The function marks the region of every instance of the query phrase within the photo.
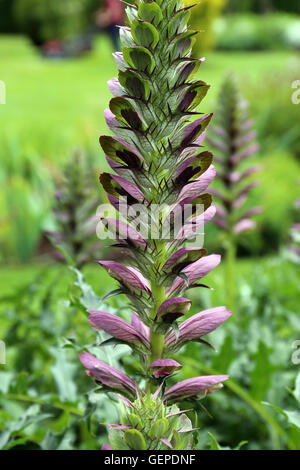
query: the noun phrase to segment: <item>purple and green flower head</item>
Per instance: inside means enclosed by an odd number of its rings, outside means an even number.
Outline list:
[[[225,307],[214,308],[189,316],[192,303],[188,296],[189,288],[205,289],[204,277],[220,264],[219,254],[208,254],[202,244],[189,243],[197,231],[214,217],[216,210],[209,187],[216,175],[212,153],[204,148],[206,135],[213,114],[202,114],[197,110],[210,87],[196,76],[204,60],[190,57],[196,32],[189,30],[188,25],[191,8],[185,8],[180,0],[136,0],[132,6],[127,5],[128,26],[119,28],[123,52],[113,54],[119,71],[117,77],[109,81],[109,88],[113,96],[104,115],[112,135],[100,137],[100,143],[111,171],[101,174],[100,181],[115,212],[115,217],[102,216],[102,222],[115,239],[115,245],[121,251],[118,260],[106,260],[98,262],[117,283],[116,293],[124,296],[128,310],[132,310],[131,321],[127,310],[123,317],[100,310],[89,309],[89,322],[94,329],[104,331],[117,342],[128,345],[140,360],[142,373],[134,379],[85,352],[79,357],[90,376],[104,389],[119,393],[126,410],[120,423],[108,423],[109,441],[112,449],[135,449],[180,450],[191,448],[194,442],[194,425],[176,403],[181,400],[200,399],[220,388],[228,375],[214,375],[180,380],[184,363],[179,363],[173,355],[190,340],[211,346],[206,337],[232,315]]]

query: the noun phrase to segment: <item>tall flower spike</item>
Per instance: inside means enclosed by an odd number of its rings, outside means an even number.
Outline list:
[[[220,386],[227,376],[197,377],[173,386],[164,393],[164,380],[183,367],[170,356],[188,340],[203,342],[202,337],[221,325],[231,314],[224,307],[201,313],[179,324],[190,308],[191,302],[185,295],[187,289],[198,286],[201,279],[220,263],[220,255],[208,255],[202,246],[186,247],[188,239],[195,236],[195,228],[210,221],[215,213],[208,187],[215,175],[212,154],[202,148],[206,133],[212,114],[200,115],[195,110],[204,98],[209,88],[205,82],[193,78],[204,60],[191,58],[191,50],[196,32],[187,29],[190,10],[183,7],[180,0],[137,1],[127,11],[129,26],[119,29],[124,51],[114,54],[119,71],[118,77],[109,81],[109,88],[114,95],[104,116],[114,136],[101,136],[100,143],[113,172],[102,174],[100,180],[112,205],[125,220],[102,219],[127,256],[129,267],[114,261],[100,261],[100,265],[120,284],[118,292],[128,295],[134,311],[131,324],[104,312],[90,311],[90,322],[94,328],[104,330],[118,340],[125,342],[139,353],[144,370],[145,390],[137,388],[135,400],[127,402],[128,412],[123,416],[121,425],[109,424],[110,445],[114,449],[187,449],[192,445],[193,427],[186,415],[168,402],[187,397],[202,398]],[[96,379],[107,386],[109,369],[102,366],[92,370],[84,364]],[[112,385],[120,384],[116,371],[112,371]],[[122,387],[129,380],[122,377]]]
[[[95,235],[95,231],[97,223],[95,215],[95,212],[99,202],[96,192],[96,183],[93,191],[93,175],[89,168],[86,156],[79,150],[75,150],[65,167],[63,181],[58,186],[55,195],[55,204],[53,211],[55,217],[57,228],[56,232],[46,232],[55,248],[58,245],[62,247],[75,264],[77,268],[81,268],[85,264],[92,259],[96,259],[100,252],[100,244]],[[64,260],[64,255],[56,250],[52,255],[56,258]]]
[[[249,177],[254,174],[261,168],[257,165],[247,166],[247,159],[259,151],[259,147],[255,140],[257,135],[253,128],[254,123],[248,116],[248,104],[242,97],[234,77],[229,75],[225,80],[221,88],[216,119],[217,125],[211,128],[207,141],[216,153],[217,171],[217,176],[220,186],[212,190],[212,194],[217,197],[215,224],[219,226],[227,235],[226,239],[227,269],[226,277],[227,281],[227,290],[229,294],[229,306],[234,309],[234,265],[237,241],[242,232],[255,228],[253,217],[262,211],[262,207],[243,208],[252,189],[258,185],[258,180],[249,181]]]
[[[207,141],[216,152],[217,170],[217,178],[222,184],[222,189],[215,194],[219,201],[217,212],[214,222],[222,228],[230,233],[238,234],[255,226],[252,216],[261,212],[261,207],[254,207],[245,211],[242,209],[248,197],[249,193],[259,182],[247,182],[247,178],[259,170],[259,165],[245,167],[245,161],[260,150],[255,140],[256,134],[253,128],[253,121],[248,118],[247,103],[242,97],[235,80],[232,76],[228,76],[223,84],[219,99],[219,105],[216,117],[217,125],[211,128]]]

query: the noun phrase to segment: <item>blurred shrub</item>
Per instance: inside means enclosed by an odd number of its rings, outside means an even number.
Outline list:
[[[292,212],[293,202],[296,198],[299,191],[297,185],[297,181],[299,173],[299,165],[292,155],[284,151],[280,152],[272,151],[274,152],[265,155],[262,161],[263,169],[260,174],[261,185],[256,189],[255,200],[262,202],[264,209],[264,213],[259,215],[257,219],[260,230],[257,235],[253,234],[249,234],[249,246],[255,247],[258,253],[262,255],[269,253],[276,252],[280,246],[285,243],[289,232],[289,228],[292,221]]]
[[[202,0],[197,6],[191,9],[191,15],[190,24],[193,29],[203,31],[203,33],[199,33],[196,38],[197,38],[194,47],[194,53],[197,57],[204,51],[209,50],[213,48],[215,44],[215,35],[213,29],[213,24],[215,20],[220,14],[227,1],[228,0]],[[183,0],[183,4],[186,6],[195,5],[193,4],[198,3],[194,0]]]
[[[1,157],[0,183],[3,190],[0,199],[0,236],[1,244],[0,261],[12,258],[22,262],[27,262],[34,254],[39,240],[43,225],[48,214],[49,214],[52,189],[52,183],[46,170],[43,166],[39,156],[32,151],[28,150],[24,151],[17,140],[10,140],[3,141],[3,157]]]
[[[299,13],[299,0],[263,0],[228,0],[228,4],[227,11],[232,12],[257,12],[275,11],[275,10],[288,12]]]
[[[78,161],[79,156],[74,153],[68,164],[67,169],[69,175],[64,191],[64,203],[69,202],[72,206],[73,214],[76,219],[67,222],[69,228],[75,223],[70,234],[63,232],[67,228],[58,227],[57,222],[59,214],[56,221],[52,212],[54,196],[54,181],[62,183],[60,171],[50,161],[41,159],[41,155],[29,148],[23,149],[18,139],[9,136],[3,139],[0,155],[0,183],[2,190],[0,194],[0,262],[8,261],[28,262],[37,254],[49,254],[49,241],[44,238],[45,230],[52,232],[60,228],[63,244],[68,253],[74,255],[69,249],[66,238],[71,236],[74,247],[79,240],[83,245],[81,255],[87,255],[89,249],[93,250],[92,255],[97,256],[98,240],[95,234],[96,221],[94,217],[97,205],[102,201],[97,193],[98,185],[91,154],[87,154],[81,165]],[[80,258],[80,264],[84,260]],[[58,204],[55,209],[59,210]],[[41,252],[37,249],[41,248]]]
[[[293,48],[300,49],[300,21],[298,17],[293,15],[275,13],[273,14],[260,15],[250,14],[235,14],[225,16],[215,21],[213,29],[216,36],[216,43],[218,49],[225,50],[269,50]]]
[[[19,177],[14,177],[8,183],[5,188],[4,209],[5,209],[4,216],[1,222],[2,236],[4,236],[3,245],[5,257],[7,261],[7,255],[16,257],[20,262],[28,262],[34,253],[40,236],[43,220],[45,216],[44,202],[33,193],[27,181]]]
[[[256,0],[242,0],[244,1],[236,0],[228,0],[228,5],[227,3],[226,11],[231,12],[229,13],[241,12],[256,11]]]
[[[273,5],[276,10],[280,10],[284,11],[293,12],[299,13],[300,9],[299,2],[299,0],[273,0]]]
[[[62,0],[51,0],[51,2],[46,0],[15,0],[13,9],[16,21],[21,31],[29,36],[36,45],[40,45],[45,41],[53,39],[64,39],[80,32],[91,22],[91,12],[102,2],[94,0]]]

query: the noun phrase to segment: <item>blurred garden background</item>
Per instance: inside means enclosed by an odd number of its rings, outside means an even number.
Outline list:
[[[87,306],[107,304],[105,308],[127,318],[128,307],[122,295],[102,300],[116,286],[94,261],[108,255],[108,244],[96,238],[94,216],[97,205],[107,201],[98,184],[98,175],[108,167],[99,143],[99,136],[108,133],[103,113],[111,96],[106,82],[116,75],[113,45],[106,29],[94,36],[89,48],[81,47],[80,40],[92,25],[102,0],[0,0],[0,80],[6,87],[6,104],[0,104],[0,338],[6,345],[6,364],[0,365],[0,449],[99,449],[106,436],[104,422],[117,420],[115,401],[108,402],[103,395],[93,392],[77,358],[78,351],[88,344],[92,352],[99,340],[89,327],[85,312]],[[199,407],[199,448],[225,447],[236,448],[242,440],[244,449],[300,449],[300,364],[292,360],[296,341],[300,339],[300,276],[297,226],[299,222],[300,170],[300,83],[300,6],[298,0],[204,0],[192,11],[191,26],[202,31],[194,47],[196,55],[206,57],[197,76],[212,86],[200,112],[217,112],[224,79],[231,73],[249,105],[248,113],[254,121],[259,149],[250,159],[261,168],[251,179],[260,183],[251,190],[248,206],[262,206],[262,211],[255,217],[256,227],[242,233],[236,240],[237,259],[234,268],[235,297],[233,318],[218,331],[210,335],[217,351],[206,351],[198,344],[189,345],[181,354],[180,361],[184,366],[181,378],[210,373],[230,373],[231,379],[222,391],[204,400],[205,409]],[[205,246],[209,251],[224,254],[224,261],[205,281],[214,289],[192,292],[194,313],[211,306],[224,305],[229,298],[226,265],[226,241],[223,229],[210,222],[205,234]],[[119,363],[133,375],[138,362],[122,348],[103,348],[99,357],[108,356],[112,364]],[[71,270],[66,260],[75,266]]]

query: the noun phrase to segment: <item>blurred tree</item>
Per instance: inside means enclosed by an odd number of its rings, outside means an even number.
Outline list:
[[[274,5],[273,0],[261,0],[260,6],[263,13],[265,12],[269,12],[274,10]]]
[[[300,5],[299,0],[243,0],[228,0],[228,4],[225,12],[233,13],[238,12],[249,12],[264,13],[272,11],[282,11],[289,12],[300,13]]]
[[[299,0],[273,0],[273,3],[276,10],[280,10],[290,12],[300,13],[300,4]]]
[[[15,0],[0,0],[0,33],[11,33],[15,32],[17,28],[13,13],[13,8]]]
[[[214,20],[220,15],[222,10],[226,4],[228,0],[202,0],[199,4],[191,9],[191,13],[190,24],[193,30],[204,31],[196,36],[196,40],[194,46],[194,55],[198,56],[205,51],[213,48],[215,43],[215,39],[212,27]],[[183,0],[183,5],[188,6],[194,5],[199,2],[193,0]]]

